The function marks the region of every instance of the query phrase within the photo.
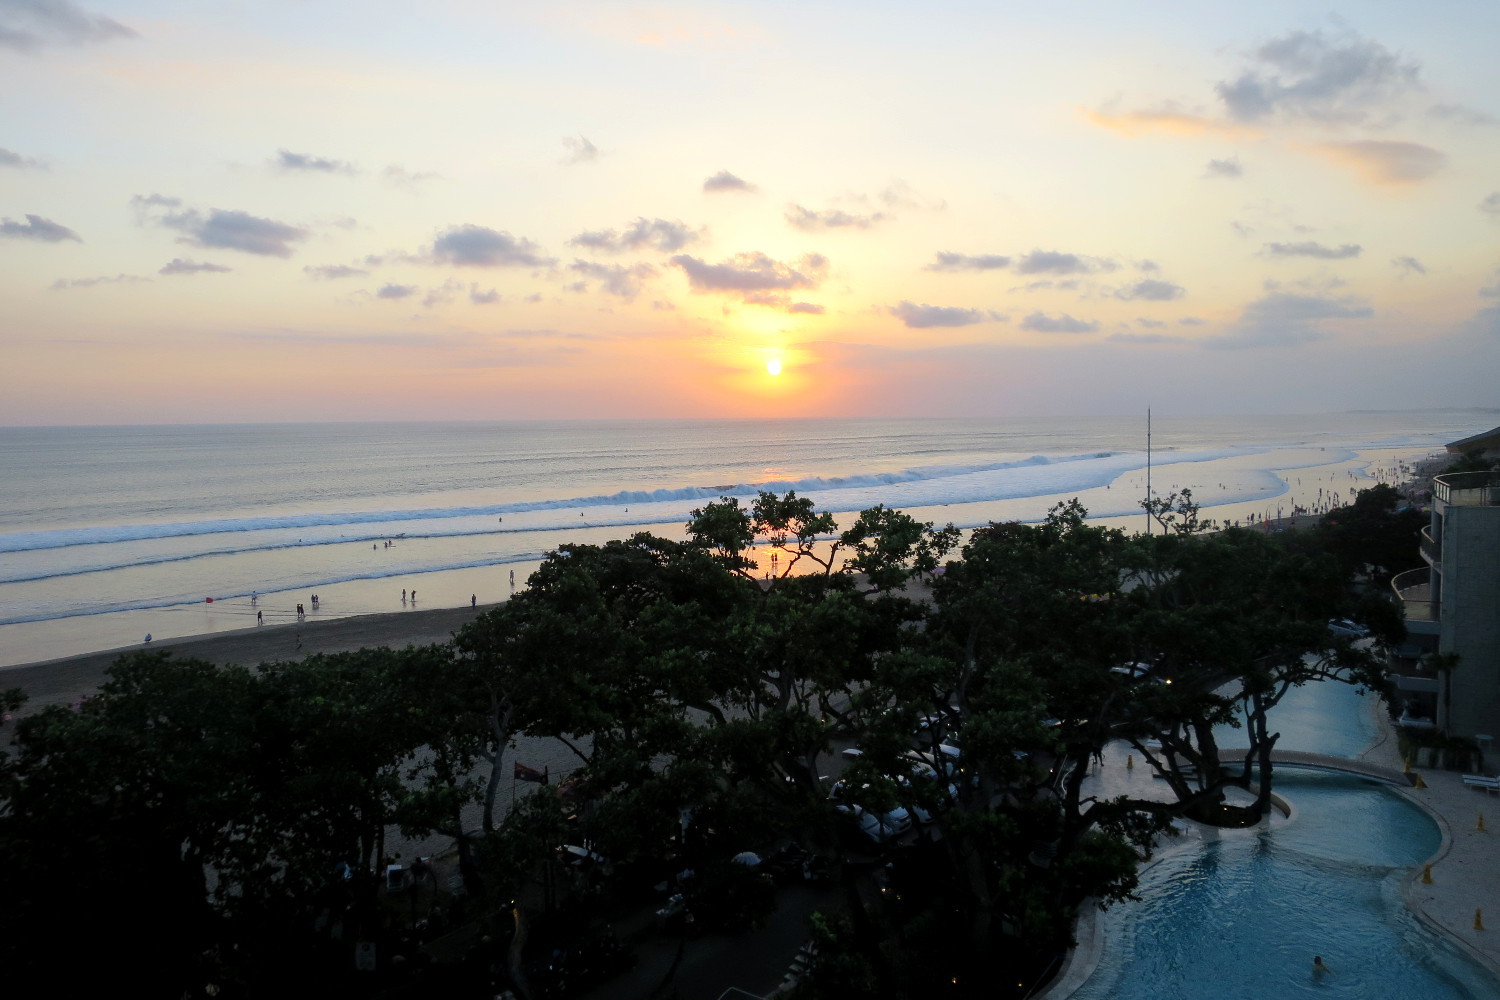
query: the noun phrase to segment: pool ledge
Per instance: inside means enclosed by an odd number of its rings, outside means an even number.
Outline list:
[[[1439,827],[1441,841],[1434,855],[1408,872],[1399,883],[1403,905],[1418,920],[1500,981],[1500,842],[1500,833],[1478,830],[1478,818],[1490,808],[1495,819],[1500,822],[1500,803],[1483,792],[1464,786],[1460,773],[1424,770],[1420,773],[1426,788],[1402,787],[1397,792],[1421,808]],[[1372,706],[1379,736],[1361,758],[1393,767],[1402,767],[1394,726],[1381,701]],[[1473,926],[1475,910],[1485,910],[1494,930],[1475,930]],[[1421,883],[1424,865],[1432,865],[1432,885]]]
[[[1460,774],[1449,772],[1423,772],[1426,789],[1402,789],[1401,794],[1422,809],[1438,826],[1442,840],[1435,854],[1402,877],[1399,890],[1405,907],[1423,924],[1453,944],[1492,975],[1500,980],[1500,882],[1500,845],[1495,844],[1496,833],[1476,829],[1490,797],[1463,785]],[[1473,927],[1476,911],[1485,911],[1491,930],[1478,930]],[[1432,884],[1422,883],[1424,866],[1432,866]]]
[[[1067,1000],[1092,977],[1102,959],[1105,945],[1103,912],[1092,897],[1081,904],[1074,931],[1075,945],[1067,954],[1057,975],[1045,988],[1032,996],[1032,1000]],[[1218,829],[1190,821],[1182,821],[1193,836],[1182,836],[1159,848],[1149,863],[1139,870],[1143,874],[1167,858],[1187,850],[1200,850],[1204,842],[1217,837]],[[1271,796],[1272,805],[1288,822],[1295,814],[1294,807],[1286,800],[1273,792]]]

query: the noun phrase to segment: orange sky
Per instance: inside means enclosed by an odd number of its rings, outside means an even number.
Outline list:
[[[1488,43],[1500,35],[1500,7],[1458,3],[1439,26],[1425,11],[1395,4],[1336,4],[1332,14],[1281,2],[1231,14],[1175,4],[1062,3],[1024,13],[944,2],[915,11],[901,4],[573,3],[523,11],[453,0],[415,10],[391,3],[217,7],[48,0],[0,14],[0,424],[557,417],[1115,413],[1154,403],[1184,412],[1259,412],[1420,405],[1490,405],[1500,322],[1500,89]]]

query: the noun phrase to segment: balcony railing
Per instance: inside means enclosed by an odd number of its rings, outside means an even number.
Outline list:
[[[1410,621],[1430,621],[1435,622],[1439,620],[1438,603],[1432,600],[1431,587],[1431,571],[1429,567],[1422,567],[1395,575],[1392,579],[1391,584],[1397,598],[1402,603],[1406,619]]]
[[[1433,494],[1436,499],[1445,503],[1464,506],[1485,506],[1500,505],[1500,476],[1492,472],[1473,472],[1442,475],[1434,478]]]
[[[1419,546],[1421,554],[1432,564],[1441,564],[1441,543],[1432,535],[1430,526],[1421,528]]]

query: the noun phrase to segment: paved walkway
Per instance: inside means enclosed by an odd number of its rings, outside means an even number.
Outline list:
[[[1443,838],[1437,854],[1430,860],[1432,884],[1422,882],[1423,868],[1415,868],[1402,882],[1402,896],[1407,906],[1421,921],[1444,935],[1500,979],[1500,798],[1463,785],[1461,773],[1417,768],[1425,788],[1407,787],[1401,792],[1428,812],[1438,822]],[[1402,767],[1394,731],[1382,705],[1375,705],[1383,738],[1363,755],[1362,760],[1392,768]],[[1476,912],[1481,913],[1484,929],[1475,929]],[[1486,829],[1479,829],[1482,817]]]

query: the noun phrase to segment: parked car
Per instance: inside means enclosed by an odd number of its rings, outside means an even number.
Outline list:
[[[1328,621],[1327,628],[1334,635],[1346,638],[1355,639],[1366,638],[1369,634],[1369,629],[1362,625],[1347,618],[1336,618]]]
[[[851,803],[834,805],[837,812],[851,819],[859,833],[868,840],[877,844],[887,844],[911,828],[911,817],[903,807],[897,807],[897,811],[905,818],[903,824],[898,825],[887,822],[888,813],[883,815],[865,809],[857,804]]]
[[[898,805],[888,811],[880,812],[867,809],[856,801],[861,790],[853,787],[848,782],[838,781],[832,787],[829,797],[838,811],[854,818],[861,833],[879,843],[884,843],[909,831],[912,825],[912,815],[905,807]]]
[[[1149,680],[1158,684],[1171,684],[1171,680],[1157,674],[1152,664],[1144,662],[1132,662],[1111,667],[1111,672],[1133,681]]]

